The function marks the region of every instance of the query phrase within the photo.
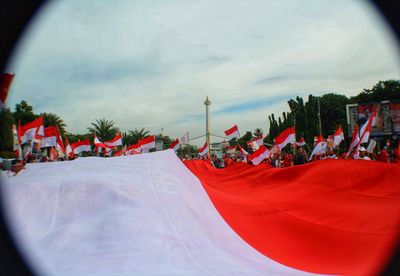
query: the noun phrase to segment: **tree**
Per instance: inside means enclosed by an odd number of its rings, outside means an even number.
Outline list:
[[[346,117],[346,106],[349,102],[349,100],[346,96],[332,93],[323,95],[324,96],[320,97],[321,116],[322,136],[327,137],[333,134],[340,125],[345,133],[344,134],[347,138]]]
[[[13,141],[12,124],[14,124],[15,123],[12,112],[7,108],[4,108],[0,113],[0,130],[1,128],[0,135],[0,150],[3,151],[12,151],[13,149]]]
[[[132,144],[136,144],[139,140],[149,136],[150,132],[144,128],[143,128],[140,130],[139,131],[136,127],[134,130],[129,132],[129,136],[131,136],[131,138]]]
[[[94,135],[95,134],[99,139],[103,141],[107,141],[113,139],[118,132],[120,132],[118,128],[114,126],[114,123],[111,119],[110,121],[103,118],[103,119],[98,120],[97,118],[93,124],[92,122],[92,127],[88,127],[89,132]]]
[[[391,100],[400,100],[400,80],[387,80],[385,81],[380,81],[374,85],[372,89],[364,89],[362,92],[355,96],[350,98],[351,103],[362,103],[374,101]]]
[[[163,149],[167,149],[171,145],[172,141],[170,137],[169,136],[165,136],[161,134],[157,135],[155,137],[156,140],[160,140],[163,141]]]
[[[20,120],[21,124],[22,125],[23,125],[34,120],[37,116],[33,113],[33,107],[30,105],[24,100],[23,100],[18,104],[16,104],[15,108],[14,117],[16,124],[18,124]]]
[[[257,137],[258,137],[263,134],[263,132],[261,128],[256,128],[253,133],[254,136]]]
[[[54,126],[58,126],[58,128],[62,137],[66,136],[65,135],[65,129],[66,125],[64,121],[57,115],[52,113],[41,113],[40,116],[43,116],[44,124],[45,127]]]

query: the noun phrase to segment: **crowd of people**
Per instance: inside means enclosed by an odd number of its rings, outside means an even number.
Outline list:
[[[400,154],[397,148],[390,147],[388,142],[388,145],[384,145],[378,152],[368,152],[364,147],[360,147],[354,150],[349,154],[346,152],[339,153],[339,151],[329,147],[324,154],[318,155],[314,155],[310,161],[309,154],[304,147],[298,147],[289,151],[282,151],[279,153],[272,154],[267,158],[264,159],[262,163],[277,168],[289,167],[297,165],[300,165],[319,160],[330,159],[342,159],[365,160],[389,163],[396,163],[400,164]],[[244,156],[239,152],[232,154],[222,154],[221,158],[214,154],[210,154],[210,156],[199,157],[186,155],[181,160],[187,160],[200,159],[209,160],[212,165],[216,168],[224,168],[230,166],[234,163],[241,162],[252,164],[250,160]]]

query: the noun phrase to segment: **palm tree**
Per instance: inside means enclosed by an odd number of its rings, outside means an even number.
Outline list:
[[[263,135],[263,132],[261,128],[256,128],[254,131],[253,135],[256,137],[259,137],[262,133]]]
[[[138,130],[136,127],[134,130],[129,132],[129,135],[131,138],[132,143],[136,143],[141,139],[146,137],[149,136],[150,133],[147,129],[146,131],[143,127],[141,130]]]
[[[61,136],[65,137],[65,131],[66,125],[64,121],[57,115],[52,113],[41,113],[40,116],[43,116],[43,120],[44,124],[45,127],[54,126],[58,126]]]
[[[110,121],[103,118],[103,119],[98,120],[97,118],[93,124],[92,122],[92,127],[88,127],[89,132],[93,135],[96,134],[97,137],[101,140],[105,141],[113,139],[118,132],[120,132],[118,128],[114,126],[114,123],[111,119]]]

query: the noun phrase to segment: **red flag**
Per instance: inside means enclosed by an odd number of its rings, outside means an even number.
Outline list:
[[[44,135],[41,139],[41,148],[48,147],[57,147],[64,152],[66,152],[65,151],[61,136],[59,132],[58,126],[52,126],[44,128]]]
[[[275,143],[279,148],[281,151],[287,144],[291,143],[295,143],[296,142],[295,127],[291,127],[286,129],[277,136],[274,140]]]
[[[360,132],[360,139],[359,144],[367,143],[370,135],[370,131],[371,127],[375,125],[376,116],[376,112],[373,112],[372,115],[365,124],[361,127]]]
[[[139,154],[141,150],[141,146],[140,143],[136,143],[136,144],[131,145],[127,148],[126,153],[128,155],[130,155]]]
[[[209,151],[207,141],[202,148],[198,149],[198,154],[201,156],[203,156],[207,154],[208,152]]]
[[[351,143],[349,147],[348,151],[346,155],[346,157],[350,155],[350,154],[353,150],[353,148],[357,147],[359,144],[360,139],[358,134],[359,130],[358,125],[356,125],[353,132]]]
[[[228,141],[236,137],[239,137],[239,133],[238,128],[235,124],[233,127],[225,131],[224,132],[227,137],[227,139]]]
[[[153,134],[152,136],[146,137],[140,140],[139,143],[142,150],[147,151],[152,148],[155,148],[155,137]]]
[[[8,95],[8,92],[12,82],[15,75],[13,74],[6,73],[2,73],[0,76],[0,111],[3,105],[4,107],[6,99]]]
[[[109,141],[105,141],[104,144],[108,145],[107,146],[112,148],[117,146],[121,146],[122,144],[122,134],[120,133],[116,135],[113,139]]]
[[[301,137],[297,143],[296,141],[296,145],[299,147],[306,145],[306,143],[303,137]]]
[[[176,152],[180,147],[179,140],[177,137],[171,144],[169,148],[174,150]]]
[[[234,154],[236,151],[237,146],[229,146],[226,151],[226,152],[230,154]]]
[[[339,145],[344,139],[344,135],[343,131],[341,127],[339,127],[333,135],[333,146],[335,147]]]
[[[78,141],[72,144],[71,147],[73,151],[74,154],[78,154],[82,152],[91,152],[91,149],[90,140],[84,140],[82,141]]]
[[[68,158],[71,157],[73,157],[73,151],[68,139],[67,137],[65,140],[66,141],[65,144],[65,153]]]
[[[248,159],[255,165],[257,165],[261,163],[265,158],[269,158],[270,154],[270,152],[264,145],[260,146],[258,150],[255,151],[255,152],[248,156]]]
[[[23,144],[30,140],[31,140],[36,136],[43,136],[44,134],[43,118],[42,116],[24,125],[20,126],[18,135],[21,142],[21,144]]]

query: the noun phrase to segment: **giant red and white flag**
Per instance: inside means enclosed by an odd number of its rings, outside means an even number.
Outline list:
[[[171,144],[169,148],[172,149],[176,152],[180,147],[179,139],[177,137]]]
[[[12,82],[15,75],[13,74],[6,73],[2,73],[0,76],[0,113],[5,104],[5,102],[8,95],[8,92]]]
[[[335,132],[333,135],[333,147],[335,147],[339,146],[339,145],[344,139],[344,135],[343,131],[341,127],[339,127]]]
[[[151,149],[156,147],[155,142],[155,137],[154,135],[143,138],[139,141],[142,151],[143,152],[147,152]]]
[[[235,125],[229,129],[225,131],[224,132],[226,136],[228,141],[234,138],[239,137],[239,133],[237,125]]]
[[[122,134],[120,133],[116,135],[113,139],[109,141],[105,141],[104,144],[106,144],[108,147],[113,148],[117,146],[121,146],[122,144]]]
[[[376,125],[376,112],[373,112],[371,116],[368,120],[368,121],[364,123],[364,124],[360,129],[360,133],[359,135],[360,139],[359,144],[367,143],[370,136],[371,127]]]
[[[91,147],[90,140],[85,140],[81,141],[78,141],[70,145],[72,149],[74,154],[78,154],[82,152],[91,152]]]
[[[291,127],[286,129],[277,136],[274,140],[275,143],[279,148],[281,151],[287,144],[291,143],[295,143],[296,141],[295,127]]]
[[[185,145],[188,144],[189,144],[189,135],[188,131],[186,132],[185,132],[180,141],[180,143]]]
[[[255,165],[256,165],[260,164],[263,160],[270,157],[270,152],[266,147],[262,145],[254,153],[250,154],[247,158]]]
[[[312,157],[315,155],[321,155],[326,152],[327,144],[327,142],[322,140],[323,141],[319,141],[314,148],[309,158],[309,160],[312,160]]]
[[[202,148],[198,149],[198,153],[201,157],[202,156],[206,155],[209,151],[207,141]]]
[[[18,133],[21,144],[23,144],[31,140],[36,136],[43,136],[44,134],[43,118],[41,115],[40,117],[24,125],[20,126],[19,127]]]
[[[346,155],[346,157],[350,155],[354,148],[359,146],[360,137],[359,136],[359,130],[358,125],[356,125],[353,132],[352,137],[351,143],[349,147],[348,151]]]

